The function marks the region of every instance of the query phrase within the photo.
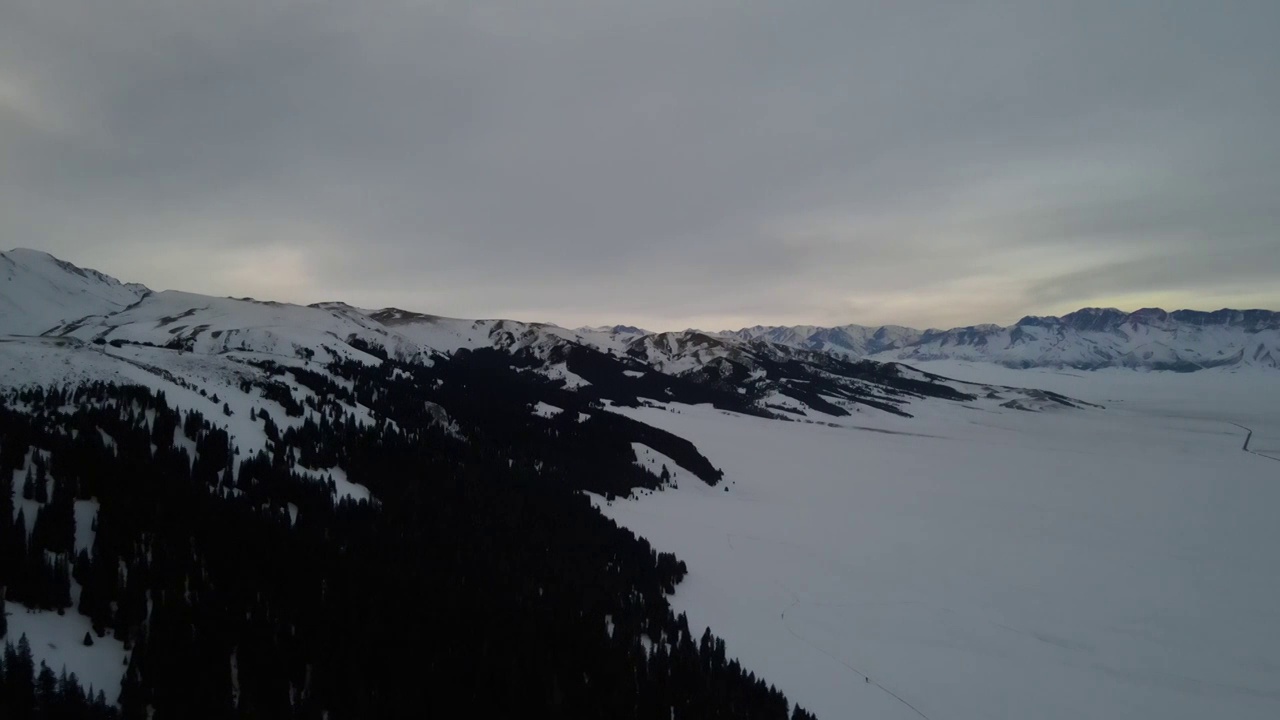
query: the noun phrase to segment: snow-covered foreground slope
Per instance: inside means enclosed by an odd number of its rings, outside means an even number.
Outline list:
[[[935,403],[913,420],[884,415],[856,418],[866,429],[778,423],[698,408],[618,410],[692,440],[724,472],[727,490],[691,483],[633,500],[599,502],[605,513],[687,561],[690,573],[673,600],[695,626],[713,625],[742,659],[820,717],[928,718],[934,720],[1006,718],[1280,718],[1280,574],[1274,556],[1280,544],[1280,461],[1241,451],[1246,431],[1230,423],[1253,427],[1255,449],[1280,449],[1280,379],[1270,372],[1173,374],[1120,371],[1068,374],[946,363],[922,368],[981,381],[1045,387],[1109,407],[1037,414]]]

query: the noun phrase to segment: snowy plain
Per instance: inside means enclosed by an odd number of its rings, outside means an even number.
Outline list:
[[[872,717],[959,720],[1002,718],[1280,718],[1280,536],[1280,373],[1264,370],[1196,372],[1012,370],[990,364],[949,361],[915,365],[924,370],[964,380],[1048,389],[1104,406],[1037,413],[956,403],[918,403],[914,419],[864,412],[830,425],[771,422],[690,405],[615,410],[686,437],[726,473],[722,488],[692,482],[630,500],[596,501],[604,513],[688,562],[689,574],[671,599],[697,632],[709,624],[745,664],[822,718]],[[1246,429],[1253,428],[1252,454],[1242,450]]]

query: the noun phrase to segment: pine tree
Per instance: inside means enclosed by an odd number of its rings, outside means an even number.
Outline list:
[[[807,711],[797,704],[795,707],[791,717],[792,720],[816,720],[815,716]]]
[[[13,598],[19,599],[18,592],[28,575],[26,567],[27,559],[27,547],[28,541],[25,514],[23,509],[19,508],[17,516],[11,529],[11,537],[7,543],[7,557],[12,564]]]
[[[34,486],[34,499],[39,503],[43,504],[48,502],[48,484],[45,470],[43,464],[36,466],[36,474]]]
[[[146,707],[146,691],[140,676],[139,663],[140,652],[133,652],[127,660],[128,664],[122,684],[118,699],[125,718],[147,718],[148,714]]]
[[[30,718],[35,705],[34,668],[33,655],[28,641],[24,633],[20,638],[16,648],[11,644],[5,646],[5,679],[6,683],[5,694],[11,712],[5,717],[22,718]]]
[[[73,673],[68,674],[64,666],[58,680],[57,693],[60,703],[66,713],[73,711],[83,711],[87,707],[88,699],[83,689],[80,685],[77,676]]]
[[[72,578],[83,586],[89,582],[92,568],[92,563],[87,549],[81,549],[76,555],[72,569]],[[82,606],[84,605],[82,600]]]
[[[4,660],[4,654],[0,652],[0,712],[4,711],[7,707],[7,689],[6,668]]]
[[[70,566],[63,555],[51,565],[52,575],[52,593],[51,598],[54,606],[58,611],[59,615],[63,614],[64,610],[72,606]]]
[[[4,709],[7,713],[12,714],[15,707],[13,692],[15,684],[15,678],[17,659],[16,649],[12,641],[4,644],[3,653],[0,653],[0,709]]]
[[[42,660],[35,684],[37,706],[42,710],[44,715],[48,715],[50,710],[57,705],[58,697],[58,679],[54,672]]]
[[[8,524],[12,520],[14,507],[13,494],[14,496],[13,487],[12,473],[0,471],[0,534],[6,529]],[[0,468],[5,467],[1,463]]]

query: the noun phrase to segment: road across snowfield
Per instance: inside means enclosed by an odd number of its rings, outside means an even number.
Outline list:
[[[704,408],[680,407],[680,414],[645,408],[622,411],[691,439],[726,473],[727,492],[691,483],[637,500],[603,505],[606,513],[687,561],[691,572],[672,600],[697,628],[709,624],[747,665],[822,718],[871,717],[958,720],[999,717],[1280,718],[1280,575],[1273,558],[1280,534],[1272,516],[1280,500],[1280,477],[1242,449],[1236,421],[1253,429],[1253,446],[1279,428],[1280,375],[1097,373],[1022,372],[978,366],[982,381],[1039,386],[1108,407],[1037,414],[946,406],[911,420],[860,413],[857,423],[918,434],[897,435],[730,416]],[[961,377],[967,368],[926,366],[926,370]]]

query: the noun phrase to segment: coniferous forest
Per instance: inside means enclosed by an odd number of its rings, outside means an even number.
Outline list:
[[[722,640],[673,613],[667,599],[687,572],[685,564],[599,514],[582,490],[612,497],[670,482],[636,465],[631,442],[642,442],[670,457],[702,481],[715,485],[722,475],[693,445],[679,437],[606,411],[599,401],[512,365],[510,356],[479,350],[425,365],[338,363],[318,371],[259,362],[240,388],[263,398],[251,419],[268,438],[260,451],[239,447],[216,420],[233,411],[214,396],[198,407],[179,407],[151,388],[102,384],[14,390],[0,397],[0,594],[27,608],[85,615],[93,625],[84,643],[110,636],[124,644],[126,668],[121,688],[86,688],[62,669],[36,663],[28,639],[11,635],[0,613],[0,718],[385,718],[465,715],[532,718],[811,718],[735,659]],[[96,501],[92,545],[76,552],[76,501]],[[343,468],[346,479],[370,489],[371,500],[353,500],[315,468]],[[565,410],[548,419],[527,411],[540,400]]]

